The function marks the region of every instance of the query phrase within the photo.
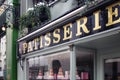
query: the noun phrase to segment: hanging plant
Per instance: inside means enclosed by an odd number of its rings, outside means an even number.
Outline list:
[[[25,28],[27,24],[26,22],[27,20],[27,15],[25,14],[21,16],[19,20],[20,28],[21,29]]]
[[[27,17],[29,22],[28,23],[28,27],[33,28],[31,27],[38,26],[36,25],[41,23],[41,22],[37,16],[36,15],[35,11],[33,10],[29,11],[28,10]]]
[[[23,37],[24,35],[28,33],[28,31],[26,27],[28,25],[27,20],[27,15],[25,14],[21,16],[19,20],[19,25],[20,23],[19,28],[19,37]]]
[[[50,12],[49,8],[45,5],[40,5],[42,6],[36,6],[35,8],[35,12],[36,16],[40,19],[38,20],[42,22],[41,23],[45,22],[49,20],[50,20]]]
[[[20,26],[20,30],[21,32],[24,28],[28,28],[29,30],[28,31],[32,29],[32,28],[36,26],[40,26],[42,22],[43,23],[44,23],[49,20],[50,20],[50,12],[49,8],[45,5],[39,5],[41,6],[37,6],[33,9],[35,10],[31,10],[29,11],[25,14],[20,17],[19,22]]]

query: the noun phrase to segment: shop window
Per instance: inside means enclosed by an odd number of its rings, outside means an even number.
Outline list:
[[[29,80],[62,80],[69,79],[70,65],[70,57],[69,53],[64,52],[62,53],[57,53],[49,55],[40,56],[28,59],[29,69]]]
[[[114,59],[106,59],[104,63],[104,72],[105,70],[104,75],[104,80],[120,80],[120,58],[116,58]]]
[[[94,54],[88,51],[89,52],[83,51],[82,50],[76,53],[76,79],[79,80],[94,80],[93,77],[93,72],[94,74],[93,67],[93,62],[94,56],[93,58]]]

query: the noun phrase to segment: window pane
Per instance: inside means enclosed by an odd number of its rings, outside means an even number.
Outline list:
[[[93,80],[93,71],[94,73],[93,68],[93,60],[94,56],[93,58],[93,53],[88,52],[84,51],[79,51],[76,55],[76,68],[77,66],[76,73],[76,79],[79,80]]]
[[[116,58],[114,59],[109,59],[105,60],[104,67],[105,72],[104,75],[104,80],[120,80],[120,58]]]
[[[58,80],[59,78],[59,80],[62,79],[69,79],[70,63],[70,57],[69,52],[67,53],[68,52],[64,52],[62,53],[57,53],[49,55],[39,56],[40,57],[31,58],[28,60],[29,64],[29,80],[47,80],[45,79],[49,80],[54,79]]]

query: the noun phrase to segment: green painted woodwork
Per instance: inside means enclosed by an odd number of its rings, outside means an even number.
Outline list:
[[[16,40],[18,35],[18,31],[15,29],[7,28],[7,34],[6,32],[7,42],[7,52],[6,50],[7,56],[7,60],[6,58],[7,62],[7,80],[17,80],[17,66],[16,53]]]
[[[15,28],[19,26],[15,24],[15,25],[10,22],[10,20],[7,20],[8,24],[7,25],[11,26],[7,28],[6,33],[6,43],[7,41],[6,48],[6,67],[7,65],[6,73],[7,71],[6,75],[6,79],[9,80],[17,80],[17,61],[16,56],[17,52],[16,49],[17,51],[16,47],[16,43],[18,36],[18,30],[19,29]],[[15,10],[17,9],[14,9],[18,6],[19,2],[19,0],[14,0],[12,1],[13,3],[13,11],[11,11],[12,16],[11,14],[10,19],[14,21],[16,17],[12,14],[15,14]]]

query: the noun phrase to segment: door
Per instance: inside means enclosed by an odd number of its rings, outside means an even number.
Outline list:
[[[120,58],[113,58],[109,59],[105,59],[104,62],[104,80],[120,80]]]

